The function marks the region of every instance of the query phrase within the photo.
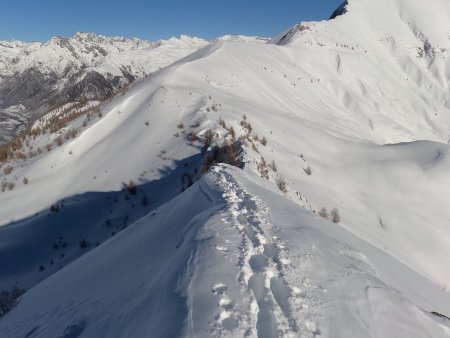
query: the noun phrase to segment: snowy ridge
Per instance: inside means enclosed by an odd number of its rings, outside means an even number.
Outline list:
[[[249,313],[243,318],[250,321],[245,324],[243,335],[252,333],[254,327],[260,334],[264,332],[270,336],[282,335],[298,331],[297,318],[292,315],[292,306],[289,297],[292,291],[287,286],[283,276],[284,272],[284,264],[290,261],[286,257],[285,244],[270,232],[274,230],[272,225],[267,222],[267,209],[258,198],[248,193],[228,170],[218,168],[214,170],[224,191],[223,195],[228,203],[227,210],[231,219],[226,220],[228,224],[233,224],[243,238],[240,247],[241,252],[237,265],[241,268],[237,280],[243,288],[243,293],[251,295],[247,301]],[[233,302],[227,298],[224,290],[219,304],[224,304],[224,311],[220,315],[222,328],[230,330],[238,326],[231,307]],[[225,242],[223,247],[217,247],[227,252],[227,246]],[[222,289],[227,288],[223,284]]]
[[[24,153],[51,142],[52,149],[30,158],[8,158],[2,165],[1,180],[16,185],[0,194],[0,240],[1,283],[2,289],[14,284],[29,289],[16,307],[0,319],[0,330],[12,336],[137,336],[159,335],[171,337],[450,337],[450,306],[448,255],[450,251],[449,219],[450,111],[448,44],[448,3],[436,0],[423,7],[420,1],[349,0],[346,13],[330,21],[300,24],[267,43],[242,37],[221,39],[173,63],[99,108],[95,116],[80,115],[59,130],[47,130],[22,142]],[[36,261],[16,268],[1,261],[24,248],[35,250]],[[31,243],[19,235],[44,224],[49,236]],[[107,220],[121,222],[126,216],[128,223],[112,235]],[[75,128],[77,135],[57,145],[56,138]],[[58,235],[69,238],[66,247],[51,248]],[[48,263],[64,252],[60,269]],[[83,249],[82,237],[99,245]],[[149,203],[138,203],[145,193]],[[66,216],[83,214],[82,220]]]
[[[449,295],[386,255],[341,229],[302,211],[279,195],[261,187],[261,182],[249,180],[251,176],[226,166],[219,166],[177,198],[146,216],[114,238],[32,289],[15,309],[0,321],[2,332],[9,336],[89,336],[113,334],[117,336],[144,336],[150,333],[166,336],[205,337],[267,337],[366,336],[392,337],[400,332],[411,337],[446,337],[450,333],[449,322],[441,322],[430,313],[430,305],[434,311],[449,311]],[[35,309],[35,304],[45,303],[45,310]],[[422,289],[420,294],[413,292],[417,288]],[[392,271],[401,272],[393,276]]]

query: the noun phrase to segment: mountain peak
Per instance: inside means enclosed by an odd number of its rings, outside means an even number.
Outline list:
[[[373,48],[379,39],[386,39],[399,43],[411,49],[422,48],[426,45],[430,44],[438,50],[445,48],[449,45],[450,27],[450,2],[443,0],[431,0],[426,2],[417,0],[379,0],[375,1],[365,0],[346,0],[332,14],[329,20],[317,22],[309,22],[298,24],[273,39],[272,43],[284,45],[298,42],[299,46],[303,46],[308,41],[314,40],[325,32],[330,37],[335,39],[338,44],[339,36],[344,36],[350,42],[364,45],[368,48]],[[309,34],[310,31],[318,31],[315,33]],[[341,20],[333,20],[340,16]],[[313,43],[323,43],[318,40]]]
[[[347,9],[348,1],[345,1],[334,11],[330,17],[330,20],[335,18],[346,13],[347,11]]]
[[[91,32],[76,32],[72,38],[73,39],[82,42],[96,43],[100,44],[107,43],[125,43],[129,42],[136,43],[144,42],[145,43],[150,43],[149,41],[143,40],[135,37],[133,38],[128,38],[121,36],[110,37],[108,36],[98,34]]]
[[[76,32],[73,37],[73,39],[87,41],[97,40],[98,39],[100,35],[97,34],[92,32]]]

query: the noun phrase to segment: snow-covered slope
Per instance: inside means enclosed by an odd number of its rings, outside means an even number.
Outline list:
[[[98,228],[107,214],[97,215],[98,221],[83,220],[83,232],[73,232],[80,225],[68,216],[60,228],[57,222],[46,228],[46,232],[68,232],[70,260],[81,255],[77,235],[102,244],[74,262],[64,261],[66,266],[46,279],[37,262],[1,271],[2,288],[14,283],[27,288],[44,279],[26,293],[18,306],[0,320],[0,329],[12,336],[151,336],[366,337],[450,337],[450,277],[448,255],[450,251],[449,210],[450,119],[449,64],[450,4],[440,0],[429,1],[425,7],[420,0],[352,0],[346,5],[347,12],[330,21],[302,23],[266,43],[253,39],[221,39],[158,72],[123,95],[102,106],[101,113],[87,120],[82,114],[60,130],[48,131],[22,141],[25,152],[52,143],[52,150],[24,159],[13,157],[3,164],[2,180],[16,185],[0,195],[0,206],[4,227],[0,228],[2,239],[0,257],[11,257],[29,244],[16,228],[33,235],[33,225],[52,215],[47,208],[71,200],[69,212],[88,211],[87,192],[98,192],[95,206],[119,216],[132,215],[130,225],[107,241]],[[115,194],[130,178],[141,185],[158,209],[152,212],[121,202],[109,204]],[[239,150],[243,161],[242,170],[225,165],[214,166],[202,176],[214,156],[228,163]],[[39,261],[54,259],[49,236],[34,247]],[[52,141],[75,127],[78,135],[58,144]],[[334,224],[327,213],[335,209]],[[158,192],[171,192],[160,200]],[[225,149],[214,151],[214,144]]]
[[[241,337],[367,337],[443,337],[450,334],[450,321],[439,323],[439,318],[432,315],[430,311],[450,312],[450,295],[385,254],[333,224],[319,219],[266,187],[260,179],[225,166],[219,166],[177,198],[142,219],[114,238],[29,291],[17,308],[0,320],[0,326],[5,336],[54,337],[95,337],[99,336],[138,337],[154,336],[161,337],[218,337],[222,336]]]
[[[27,43],[16,41],[0,41],[0,141],[2,136],[11,136],[23,122],[38,117],[52,107],[62,103],[93,99],[100,100],[107,98],[137,79],[142,78],[206,45],[208,42],[198,38],[185,36],[156,42],[118,37],[107,37],[90,33],[77,33],[72,38],[56,37],[44,43],[39,42]]]

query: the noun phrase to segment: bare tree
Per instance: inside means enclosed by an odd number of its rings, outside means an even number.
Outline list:
[[[335,207],[331,212],[331,218],[332,222],[337,223],[339,223],[341,220],[338,210]]]
[[[278,189],[284,193],[288,192],[287,191],[287,185],[285,179],[280,176],[278,176],[276,180],[277,187],[280,188]]]
[[[322,207],[319,211],[318,215],[326,219],[330,218],[329,217],[329,214],[326,208],[324,207]]]

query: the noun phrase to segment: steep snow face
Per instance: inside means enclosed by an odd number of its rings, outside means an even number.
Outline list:
[[[184,36],[154,43],[137,39],[128,39],[121,37],[107,37],[90,33],[77,33],[72,38],[56,37],[45,43],[27,43],[16,41],[0,41],[0,141],[7,136],[11,137],[18,128],[24,125],[23,121],[33,120],[53,106],[63,103],[84,100],[103,100],[137,79],[142,78],[206,45],[209,42],[193,37]],[[22,105],[26,109],[9,113],[18,105]]]
[[[448,24],[450,17],[449,3],[439,0],[425,3],[421,1],[374,1],[355,0],[348,2],[346,8],[348,12],[330,21],[303,23],[296,26],[274,38],[271,43],[289,46],[305,56],[302,65],[316,82],[325,80],[321,87],[327,86],[338,108],[342,107],[347,111],[352,111],[352,119],[359,118],[358,126],[363,126],[365,120],[368,127],[379,143],[394,143],[419,139],[435,140],[446,143],[449,139],[448,120],[448,112],[450,108],[449,90],[450,76],[450,28]],[[377,131],[390,128],[389,132],[381,136]],[[400,98],[412,97],[409,103]]]

